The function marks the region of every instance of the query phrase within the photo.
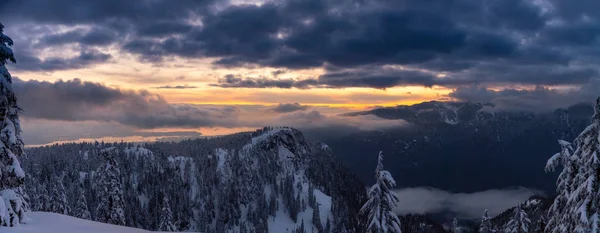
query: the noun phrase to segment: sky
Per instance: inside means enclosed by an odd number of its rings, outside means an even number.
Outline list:
[[[163,139],[218,135],[270,125],[284,125],[311,129],[366,130],[402,126],[405,122],[366,117],[348,118],[337,114],[385,106],[408,105],[426,101],[456,101],[491,102],[504,109],[545,111],[595,99],[600,89],[599,69],[600,2],[595,0],[434,0],[412,1],[382,0],[117,0],[91,1],[68,0],[2,0],[0,4],[0,21],[5,27],[3,32],[15,41],[13,48],[17,63],[8,65],[23,114],[22,119],[26,144],[35,145],[59,141],[106,139],[117,140]]]

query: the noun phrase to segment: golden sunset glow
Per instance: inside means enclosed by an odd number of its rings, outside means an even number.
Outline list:
[[[164,68],[151,66],[131,60],[126,60],[110,64],[100,65],[93,68],[63,71],[48,73],[15,72],[15,76],[26,80],[33,79],[52,82],[60,79],[67,80],[78,78],[84,81],[99,82],[109,86],[127,90],[147,90],[152,93],[160,94],[169,102],[183,104],[245,105],[275,105],[280,103],[297,102],[306,105],[361,110],[376,106],[410,105],[421,102],[440,98],[450,93],[451,89],[440,87],[405,86],[388,88],[384,90],[367,88],[342,88],[338,89],[326,88],[317,88],[305,90],[293,88],[287,89],[263,88],[240,88],[230,89],[208,86],[224,75],[234,73],[253,76],[267,75],[275,69],[212,69],[205,64],[200,63],[193,67],[174,67]],[[307,77],[320,74],[319,70],[303,70],[286,73],[282,79],[294,77]],[[188,86],[194,88],[176,89],[166,89],[156,88],[165,85],[174,86]],[[127,66],[122,64],[132,64]]]

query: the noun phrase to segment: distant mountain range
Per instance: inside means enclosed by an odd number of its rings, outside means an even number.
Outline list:
[[[370,185],[378,150],[386,152],[385,166],[393,175],[400,186],[429,186],[455,191],[466,192],[508,186],[524,186],[553,191],[555,178],[553,174],[543,174],[545,159],[558,150],[556,140],[560,138],[569,140],[587,124],[592,110],[590,106],[580,105],[546,114],[518,112],[490,112],[485,109],[491,105],[430,102],[414,106],[379,109],[366,112],[346,114],[350,116],[372,114],[391,119],[405,119],[412,126],[383,132],[358,133],[330,141],[331,146],[306,139],[300,131],[289,128],[265,128],[261,130],[207,139],[185,140],[181,142],[159,142],[136,145],[129,143],[101,144],[116,148],[122,182],[127,226],[156,230],[165,208],[170,208],[178,231],[235,232],[299,232],[321,229],[325,232],[364,232],[357,212],[366,200],[365,185],[350,171],[336,161],[333,154],[349,165]],[[71,143],[26,149],[29,157],[22,162],[28,172],[26,191],[31,194],[30,206],[33,210],[56,212],[51,206],[66,205],[70,215],[76,214],[81,193],[88,194],[85,198],[93,220],[95,207],[98,203],[95,169],[101,162],[94,145],[87,143]],[[442,233],[448,231],[433,216],[415,215],[401,216],[403,232],[422,233]],[[534,197],[525,203],[525,208],[534,222],[547,211],[551,198]],[[497,226],[505,225],[512,209],[492,219]],[[461,220],[466,232],[477,230],[477,221]],[[172,201],[170,205],[164,205],[164,197]],[[51,200],[49,207],[44,200]]]
[[[331,146],[339,160],[346,164],[367,184],[373,183],[372,171],[375,166],[375,157],[381,149],[386,155],[386,169],[390,170],[398,183],[399,187],[409,187],[428,186],[458,192],[471,192],[508,187],[521,186],[542,190],[548,193],[554,193],[556,174],[548,174],[543,171],[546,160],[560,150],[557,140],[572,141],[589,123],[594,110],[591,105],[579,104],[563,109],[543,113],[520,111],[499,110],[492,104],[445,102],[432,101],[414,105],[380,108],[367,111],[343,114],[348,117],[372,115],[387,119],[401,119],[410,124],[405,127],[373,132],[359,132],[346,135],[342,137],[325,139],[325,143]]]

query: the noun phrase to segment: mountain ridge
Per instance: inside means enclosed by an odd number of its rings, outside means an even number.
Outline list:
[[[556,173],[545,173],[543,166],[548,158],[560,149],[556,140],[572,141],[588,124],[593,111],[592,105],[578,104],[569,107],[548,112],[518,111],[487,111],[488,105],[480,103],[458,103],[426,102],[418,105],[383,108],[346,114],[347,117],[370,114],[387,119],[402,119],[409,123],[405,126],[366,132],[356,132],[339,137],[324,139],[325,143],[336,149],[337,158],[354,171],[366,183],[373,182],[370,168],[375,166],[374,162],[364,157],[382,150],[388,155],[387,167],[397,179],[399,187],[413,187],[430,186],[440,189],[456,192],[475,192],[492,189],[520,186],[542,190],[550,194],[555,191]]]
[[[158,142],[135,145],[131,143],[107,143],[100,146],[117,148],[117,158],[121,174],[123,193],[126,200],[125,217],[127,226],[158,231],[157,219],[162,219],[163,197],[169,199],[175,226],[181,231],[226,232],[282,232],[316,228],[326,232],[361,232],[358,211],[366,196],[364,185],[352,173],[337,162],[331,154],[331,149],[322,143],[307,140],[300,131],[288,127],[278,128],[267,127],[253,132],[239,133],[218,138],[186,140],[181,142]],[[44,200],[56,201],[48,187],[55,187],[59,181],[65,188],[65,201],[55,204],[69,206],[73,211],[80,189],[89,194],[86,199],[94,219],[93,208],[96,204],[95,168],[99,162],[98,153],[93,145],[88,143],[73,143],[27,149],[29,156],[23,163],[29,173],[27,179],[29,193],[35,194],[30,202],[34,211],[55,211],[44,204]]]

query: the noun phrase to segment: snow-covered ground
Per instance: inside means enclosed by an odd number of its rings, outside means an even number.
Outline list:
[[[102,223],[85,220],[64,215],[44,212],[31,212],[27,214],[30,219],[28,224],[23,224],[17,227],[10,228],[0,227],[0,232],[5,233],[149,233],[150,231],[139,229],[113,225]]]

